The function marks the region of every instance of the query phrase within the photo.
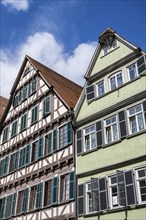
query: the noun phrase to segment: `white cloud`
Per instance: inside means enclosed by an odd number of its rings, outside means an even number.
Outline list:
[[[20,68],[23,60],[26,54],[37,60],[42,63],[51,68],[55,70],[59,73],[72,80],[79,84],[83,85],[84,81],[84,75],[88,66],[92,56],[95,49],[96,42],[91,42],[83,43],[77,46],[71,54],[64,53],[64,46],[58,42],[53,35],[47,32],[38,32],[33,35],[29,36],[23,44],[19,45],[15,51],[3,50],[1,52],[0,70],[1,74],[1,85],[0,83],[1,91],[1,95],[8,97],[12,86]]]
[[[11,8],[16,10],[19,11],[27,11],[29,7],[29,0],[2,0],[2,4],[8,7],[10,6]]]

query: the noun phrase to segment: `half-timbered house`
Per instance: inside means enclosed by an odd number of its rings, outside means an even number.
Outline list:
[[[58,219],[71,220],[75,219],[75,177],[74,150],[73,146],[74,138],[72,122],[73,112],[75,106],[81,92],[82,88],[78,85],[28,56],[26,56],[23,62],[17,77],[11,91],[9,102],[1,120],[0,130],[1,134],[0,155],[0,219],[30,220],[37,220]]]

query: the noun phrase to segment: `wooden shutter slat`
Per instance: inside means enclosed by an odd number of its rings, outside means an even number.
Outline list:
[[[108,205],[107,194],[107,186],[106,177],[102,177],[104,178],[100,178],[99,181],[99,197],[100,211],[103,211],[108,209]]]
[[[70,200],[74,199],[75,195],[74,196],[75,192],[75,172],[74,171],[70,173],[69,176],[69,198]]]
[[[117,171],[117,179],[118,191],[119,201],[119,205],[120,205],[125,207],[126,205],[126,198],[125,187],[124,172],[122,171]]]
[[[95,97],[95,85],[93,84],[94,85],[87,86],[86,89],[86,95],[87,101],[92,101]]]
[[[92,212],[99,212],[99,186],[98,179],[96,178],[91,178],[91,192],[92,206]]]
[[[146,64],[145,57],[143,56],[141,57],[137,60],[137,64],[138,72],[139,74],[143,73],[146,69]]]
[[[67,140],[68,144],[71,144],[72,142],[72,125],[70,121],[68,124],[67,122]]]
[[[136,204],[135,189],[133,174],[133,170],[128,170],[130,171],[125,171],[125,188],[127,199],[127,203],[128,207],[130,205],[134,205]]]

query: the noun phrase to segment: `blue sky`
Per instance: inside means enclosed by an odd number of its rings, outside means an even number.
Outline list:
[[[18,72],[25,55],[25,53],[29,55],[62,74],[80,84],[83,85],[84,81],[83,77],[85,73],[96,46],[98,42],[98,38],[103,31],[108,27],[113,28],[120,35],[132,43],[138,46],[146,52],[146,0],[114,0],[116,1],[108,0],[87,0],[35,0],[1,0],[0,5],[0,29],[0,58],[1,66],[0,64],[1,87],[0,94],[9,98],[10,89]]]

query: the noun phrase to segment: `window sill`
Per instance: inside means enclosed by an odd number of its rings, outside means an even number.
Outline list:
[[[134,134],[129,134],[127,137],[127,139],[129,139],[142,134],[145,133],[146,133],[146,128],[138,132],[132,133]]]

